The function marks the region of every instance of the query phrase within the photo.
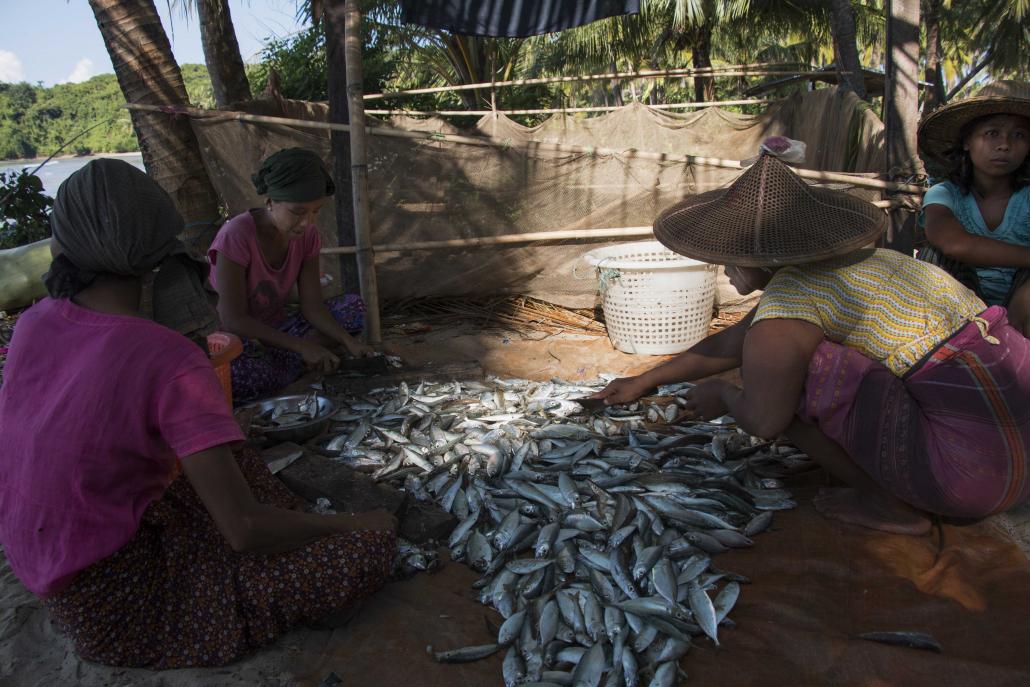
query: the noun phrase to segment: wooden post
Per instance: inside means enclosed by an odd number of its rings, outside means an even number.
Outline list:
[[[925,175],[925,170],[917,151],[918,104],[920,12],[919,0],[887,0],[886,7],[888,13],[886,77],[884,101],[884,113],[887,175],[889,180],[908,183]],[[891,215],[891,222],[884,240],[885,246],[911,255],[914,244],[914,214],[908,211],[896,210]]]
[[[365,329],[368,343],[375,345],[381,343],[379,299],[370,229],[367,177],[367,156],[365,118],[363,100],[361,16],[356,0],[345,0],[344,7],[345,51],[348,101],[350,121],[350,138],[351,170],[355,223],[355,244],[358,260],[358,274],[361,287],[361,294],[366,304]]]
[[[349,109],[344,48],[344,0],[328,0],[323,6],[328,78],[329,124],[344,125],[343,129],[338,128],[330,129],[330,146],[333,168],[333,177],[337,185],[337,190],[332,200],[336,218],[336,237],[338,246],[355,246],[355,213],[352,193],[348,192],[352,185],[350,140],[349,129]],[[342,255],[337,257],[342,293],[355,293],[361,290],[356,256],[352,254]]]

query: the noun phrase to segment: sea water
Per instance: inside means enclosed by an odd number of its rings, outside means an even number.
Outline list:
[[[45,193],[51,197],[55,196],[60,184],[73,173],[95,159],[104,158],[114,158],[123,160],[143,170],[142,154],[137,153],[127,154],[107,154],[83,156],[55,158],[49,161],[35,173],[42,181]],[[31,160],[0,161],[0,172],[24,169],[31,171],[37,168],[46,158],[39,158]]]

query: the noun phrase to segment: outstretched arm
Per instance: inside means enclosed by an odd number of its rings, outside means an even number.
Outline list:
[[[686,396],[688,410],[693,409],[701,418],[710,419],[728,413],[735,418],[739,426],[750,434],[768,439],[777,437],[793,422],[813,353],[824,338],[823,330],[814,324],[794,319],[768,319],[755,324],[748,332],[744,343],[741,373],[744,383],[743,390],[722,379],[709,380],[699,385]]]
[[[592,396],[606,400],[607,405],[631,402],[659,385],[699,379],[740,367],[745,337],[757,308],[753,308],[741,321],[702,340],[683,353],[637,376],[614,380],[604,389]]]
[[[226,444],[181,458],[183,470],[223,536],[234,550],[239,552],[274,553],[292,550],[326,536],[359,530],[393,530],[396,524],[393,516],[384,510],[374,511],[358,515],[322,515],[282,509],[260,503],[255,500],[249,486]]]

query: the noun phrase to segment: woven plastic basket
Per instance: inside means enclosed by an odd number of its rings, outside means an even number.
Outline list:
[[[207,336],[207,342],[211,361],[228,403],[232,406],[231,362],[242,353],[243,348],[241,340],[235,335],[225,332],[215,332]]]
[[[609,337],[614,347],[626,353],[652,355],[674,354],[685,350],[705,336],[711,322],[716,286],[717,266],[690,259],[670,251],[656,241],[642,241],[596,249],[584,255],[584,260],[597,268],[602,304]]]

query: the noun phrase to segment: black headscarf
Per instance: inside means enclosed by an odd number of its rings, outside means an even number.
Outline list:
[[[145,277],[141,305],[146,316],[202,344],[206,336],[217,329],[218,319],[211,295],[206,288],[208,264],[191,258],[185,247],[176,237],[183,229],[184,222],[170,197],[157,183],[133,165],[114,159],[99,159],[91,162],[70,176],[59,188],[50,220],[54,239],[61,250],[43,279],[48,291],[53,298],[70,298],[90,285],[101,273]]]
[[[335,185],[321,158],[315,153],[309,150],[300,148],[287,148],[279,151],[271,155],[263,161],[259,170],[251,177],[258,194],[267,196],[270,200],[307,203],[334,194]]]
[[[44,278],[49,294],[56,298],[69,298],[88,286],[102,273],[126,276],[140,276],[154,269],[181,244],[175,236],[183,229],[183,220],[169,196],[147,175],[132,165],[117,159],[98,159],[91,162],[71,175],[59,188],[50,219],[53,236],[62,251]]]

